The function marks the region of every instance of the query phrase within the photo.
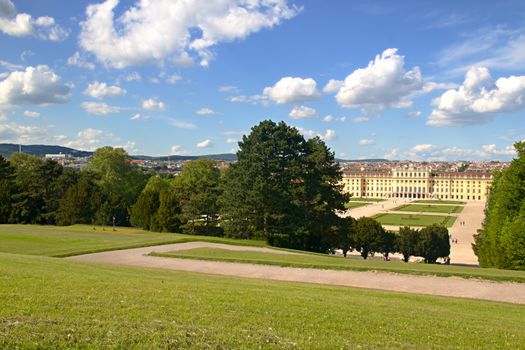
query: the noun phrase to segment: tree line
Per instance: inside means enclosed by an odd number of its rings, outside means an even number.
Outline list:
[[[481,229],[475,237],[474,250],[482,267],[489,267],[519,269],[525,269],[525,141],[514,144],[517,156],[506,170],[494,172],[493,180],[490,194],[485,211],[485,218]]]
[[[358,250],[365,259],[372,253],[381,253],[386,257],[393,252],[400,252],[406,257],[415,255],[424,257],[426,262],[435,262],[438,257],[447,257],[450,251],[448,232],[445,228],[433,226],[418,232],[405,227],[397,234],[385,231],[379,223],[370,218],[344,218],[339,215],[348,199],[341,186],[342,173],[333,153],[319,137],[307,139],[296,129],[285,124],[267,120],[254,127],[239,143],[238,160],[225,170],[219,171],[212,160],[200,159],[186,163],[180,175],[175,177],[170,175],[160,176],[144,171],[132,163],[129,155],[123,149],[104,147],[96,150],[86,169],[76,170],[64,168],[56,162],[21,153],[13,154],[8,160],[0,157],[0,223],[50,224],[65,225],[76,224],[131,225],[154,231],[214,235],[238,238],[266,240],[270,245],[319,252],[327,252],[342,248],[345,255],[349,250]]]

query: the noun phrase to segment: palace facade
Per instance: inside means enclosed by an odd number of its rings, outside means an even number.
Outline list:
[[[488,196],[493,175],[489,172],[441,172],[426,168],[414,169],[394,169],[382,171],[343,171],[343,178],[344,192],[348,193],[353,197],[394,198],[427,199],[460,200],[473,201],[485,201]]]

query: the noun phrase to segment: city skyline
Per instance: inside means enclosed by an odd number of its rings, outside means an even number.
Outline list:
[[[314,1],[260,0],[188,1],[185,6],[173,1],[128,1],[44,2],[0,0],[0,45],[4,48],[0,57],[0,143],[55,144],[88,151],[106,145],[123,147],[131,154],[165,155],[170,154],[206,154],[235,152],[240,137],[263,119],[281,120],[296,127],[307,137],[321,136],[340,159],[376,158],[424,160],[509,160],[515,155],[512,144],[525,138],[525,6],[521,1],[441,2],[437,7],[431,2],[407,1],[393,5],[388,1],[364,2],[335,1],[328,4]]]

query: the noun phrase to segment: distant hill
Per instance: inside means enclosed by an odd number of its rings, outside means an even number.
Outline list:
[[[84,157],[91,156],[93,152],[81,151],[66,147],[61,146],[47,145],[21,145],[22,152],[30,154],[37,156],[42,157],[46,154],[68,154],[77,157]],[[14,153],[19,151],[19,144],[11,144],[5,143],[0,145],[0,153],[5,157],[7,157]]]

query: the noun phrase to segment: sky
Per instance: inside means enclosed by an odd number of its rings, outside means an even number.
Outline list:
[[[124,148],[131,154],[154,155],[192,155],[237,152],[239,139],[262,120],[284,121],[308,137],[320,136],[339,158],[353,159],[375,158],[448,161],[455,160],[511,160],[515,155],[512,144],[525,138],[525,2],[521,0],[432,1],[262,0],[146,0],[67,1],[0,0],[0,143],[50,144],[90,151],[105,145]]]

